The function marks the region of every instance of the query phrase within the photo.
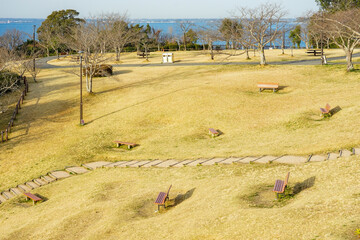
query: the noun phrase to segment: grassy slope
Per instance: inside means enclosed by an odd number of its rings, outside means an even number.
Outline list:
[[[94,85],[95,95],[90,96],[85,94],[85,120],[88,124],[84,127],[78,127],[78,77],[61,70],[44,70],[39,77],[39,83],[30,85],[31,91],[19,116],[9,142],[0,145],[2,151],[0,165],[0,189],[5,189],[36,177],[49,171],[96,160],[148,159],[186,158],[239,156],[271,154],[275,155],[320,153],[341,148],[349,148],[360,144],[358,121],[360,114],[360,96],[358,92],[360,85],[357,73],[345,73],[342,66],[314,67],[271,66],[263,68],[256,66],[169,67],[115,69],[115,76],[107,79],[96,79]],[[255,84],[259,81],[279,82],[288,87],[276,94],[266,92],[259,94]],[[339,105],[343,110],[336,114],[331,119],[323,120],[319,117],[319,108],[328,102],[333,106]],[[139,143],[141,146],[130,151],[114,148],[112,141],[117,139]],[[210,139],[207,133],[207,127],[219,129],[225,134],[215,139]]]
[[[360,195],[358,176],[359,157],[297,166],[274,165],[241,165],[198,167],[187,167],[179,169],[99,169],[91,173],[66,179],[38,189],[35,192],[49,199],[33,207],[30,203],[24,203],[24,198],[17,198],[0,206],[0,239],[19,239],[24,237],[34,239],[151,239],[356,239],[354,232],[359,227]],[[291,171],[290,188],[301,185],[308,179],[315,179],[313,186],[300,192],[283,207],[263,208],[249,207],[248,197],[264,186],[273,186],[275,179],[284,178],[287,171]],[[176,206],[165,212],[155,213],[156,207],[153,203],[158,191],[165,191],[171,182],[173,187],[170,193],[170,199],[182,199]],[[270,188],[266,191],[274,198]]]

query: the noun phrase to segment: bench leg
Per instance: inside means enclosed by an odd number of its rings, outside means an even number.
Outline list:
[[[117,143],[117,147],[120,147],[120,145],[121,144]]]
[[[128,149],[131,149],[131,147],[132,146],[128,145]]]

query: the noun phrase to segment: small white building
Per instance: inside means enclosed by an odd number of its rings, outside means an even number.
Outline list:
[[[174,63],[174,54],[172,53],[163,53],[162,56],[162,63]]]

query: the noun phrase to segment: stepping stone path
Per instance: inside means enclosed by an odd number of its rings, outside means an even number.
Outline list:
[[[69,167],[71,168],[66,168],[65,171],[69,172],[67,173],[76,174],[81,174],[89,172],[89,170],[88,170],[83,167]]]
[[[11,190],[9,191],[15,195],[20,195],[24,192],[22,191],[18,188],[12,188],[8,189]]]
[[[280,163],[289,164],[299,164],[304,163],[308,161],[308,159],[307,157],[297,156],[284,156],[277,158],[270,162]]]
[[[49,173],[49,176],[52,177],[57,180],[60,179],[66,178],[71,176],[68,172],[64,171],[56,171]]]
[[[360,148],[353,148],[352,151],[345,149],[335,153],[330,153],[326,156],[322,155],[311,155],[307,157],[301,156],[280,156],[282,157],[269,156],[255,157],[251,156],[239,158],[235,157],[225,158],[197,159],[198,160],[186,160],[178,161],[173,159],[167,160],[137,160],[112,162],[102,161],[83,164],[80,168],[80,166],[68,167],[64,170],[51,172],[46,175],[40,177],[33,180],[1,192],[0,197],[0,204],[3,203],[16,196],[48,184],[55,181],[70,177],[73,175],[84,174],[98,168],[107,167],[105,168],[124,167],[142,168],[157,167],[165,168],[174,167],[181,167],[188,166],[188,167],[238,163],[239,164],[260,163],[264,164],[269,163],[296,164],[300,164],[308,162],[320,162],[328,160],[334,160],[341,157],[349,157],[352,155],[360,155]]]
[[[203,166],[214,165],[220,162],[225,160],[227,158],[214,158],[212,159],[211,159],[207,161],[202,163]]]
[[[39,178],[37,179],[32,180],[34,181],[34,183],[38,184],[40,186],[46,185],[48,183],[44,181],[43,180]]]
[[[320,162],[325,161],[327,157],[322,155],[314,155],[310,157],[310,162]]]
[[[327,159],[328,160],[335,160],[339,157],[339,153],[329,153]]]
[[[36,188],[40,187],[40,186],[33,182],[28,182],[24,183],[30,188],[32,189],[36,189]]]
[[[345,149],[341,151],[341,157],[350,157],[353,153],[350,151]]]
[[[100,168],[108,164],[111,164],[111,162],[99,161],[100,162],[95,162],[84,164],[82,166],[88,169],[93,170],[97,168]]]

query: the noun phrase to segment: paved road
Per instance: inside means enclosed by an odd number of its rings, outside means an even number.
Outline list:
[[[189,63],[183,63],[179,62],[180,63],[171,64],[170,66],[206,66],[229,65],[258,65],[258,62],[217,62],[213,63],[209,62]],[[290,61],[272,62],[268,62],[269,65],[297,65],[301,66],[306,65],[321,65],[321,61],[319,57],[315,59],[305,60]],[[55,69],[72,67],[76,67],[79,65],[63,66],[57,66],[46,63],[51,60],[56,59],[56,56],[50,56],[52,57],[47,57],[37,60],[37,64],[40,68],[45,69]],[[168,64],[154,63],[149,64],[143,63],[145,64],[116,64],[112,66],[117,67],[159,67],[168,66]],[[338,57],[328,58],[329,65],[343,65],[347,63],[333,63],[330,61],[345,60],[345,56]],[[360,57],[360,53],[358,53],[353,55],[353,57]],[[354,64],[360,64],[355,62],[354,62]]]

